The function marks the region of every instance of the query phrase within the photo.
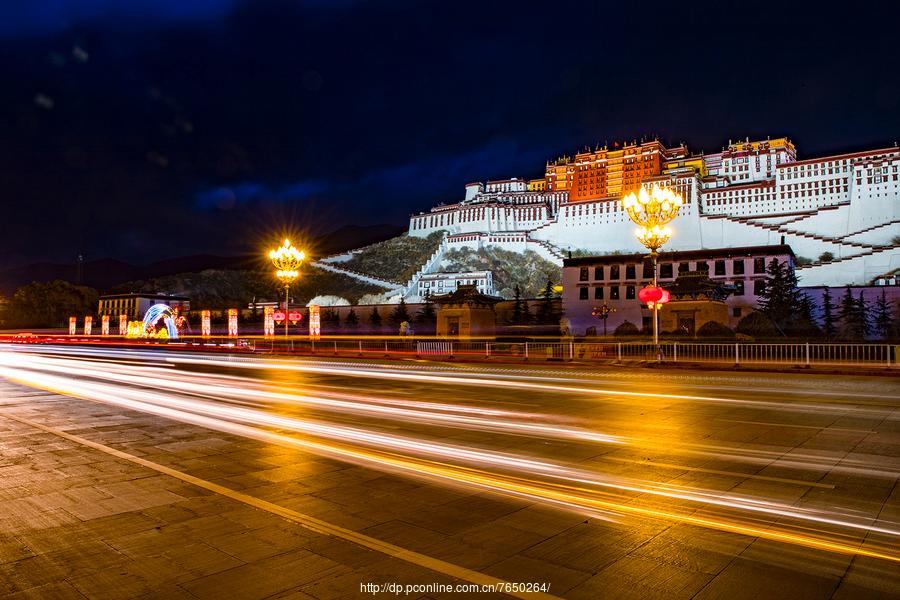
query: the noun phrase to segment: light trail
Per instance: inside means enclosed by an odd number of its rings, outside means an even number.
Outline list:
[[[900,561],[897,545],[900,529],[895,523],[836,510],[809,509],[745,495],[629,478],[514,453],[493,451],[380,431],[379,422],[364,428],[274,413],[288,404],[405,423],[421,422],[433,427],[475,427],[501,435],[531,436],[613,446],[648,445],[650,441],[596,433],[584,428],[530,422],[536,419],[551,420],[555,416],[358,394],[335,394],[331,397],[266,390],[267,384],[251,378],[179,371],[170,368],[78,359],[51,358],[34,354],[0,352],[0,376],[60,393],[132,409],[233,434],[294,447],[364,465],[540,501],[604,517],[638,516],[666,519],[832,551]],[[876,548],[849,541],[849,534],[879,533],[892,541]],[[326,369],[329,375],[372,378],[372,369]],[[582,389],[541,384],[526,389],[563,394],[582,394]],[[665,508],[669,500],[686,501],[695,505],[691,513]],[[428,381],[435,385],[461,385],[457,378],[443,377]],[[684,399],[688,395],[665,395]]]

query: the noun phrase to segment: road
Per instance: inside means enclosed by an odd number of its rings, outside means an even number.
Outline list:
[[[102,452],[296,523],[298,527],[360,546],[386,559],[378,580],[439,581],[530,583],[544,585],[528,589],[559,597],[809,598],[900,596],[900,387],[897,378],[609,368],[574,369],[564,365],[516,366],[405,361],[284,359],[169,352],[44,346],[0,349],[0,375],[9,382],[0,418],[58,437],[86,452]],[[308,597],[350,597],[363,592],[346,581],[366,581],[366,561],[297,588]],[[207,598],[220,575],[209,573],[197,584],[179,579],[179,591]],[[34,401],[21,385],[49,392]],[[13,529],[26,547],[30,529]],[[427,591],[410,597],[443,597]],[[266,597],[248,590],[242,597]]]

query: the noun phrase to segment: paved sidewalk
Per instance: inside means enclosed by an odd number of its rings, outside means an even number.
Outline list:
[[[900,574],[885,576],[884,562],[787,546],[736,534],[661,521],[611,523],[514,499],[410,479],[140,413],[0,382],[0,598],[345,598],[386,596],[362,591],[361,584],[450,584],[466,582],[427,567],[420,556],[507,581],[548,583],[553,596],[569,598],[764,598],[890,597],[900,589]],[[420,553],[405,561],[337,536],[314,531],[277,514],[36,427],[28,422],[81,438],[274,505],[324,521],[333,527]],[[398,596],[388,592],[387,597],[421,598],[508,597],[497,594],[418,593]],[[772,564],[772,554],[780,556],[781,565]]]

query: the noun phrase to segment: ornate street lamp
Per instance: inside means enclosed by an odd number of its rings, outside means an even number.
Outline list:
[[[299,269],[305,257],[305,253],[293,247],[288,239],[285,239],[283,245],[276,250],[269,251],[269,257],[276,269],[276,277],[284,284],[285,296],[285,336],[288,336],[289,290],[291,283],[299,277]]]
[[[660,186],[652,186],[650,191],[642,187],[638,194],[631,193],[622,199],[622,205],[633,222],[640,227],[635,232],[638,241],[649,249],[652,262],[654,288],[658,287],[657,270],[658,250],[672,237],[672,231],[668,224],[677,216],[684,201],[681,195],[668,188]],[[658,345],[658,312],[661,302],[653,302],[651,306],[653,325],[654,344]]]
[[[616,311],[616,309],[608,306],[605,302],[603,305],[596,307],[592,310],[592,316],[602,320],[604,325],[604,337],[608,336],[607,335],[607,319],[609,318],[610,314]]]

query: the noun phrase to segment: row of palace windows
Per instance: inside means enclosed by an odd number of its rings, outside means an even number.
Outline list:
[[[624,287],[624,300],[632,300],[636,298],[636,286],[632,285],[625,286],[599,286],[593,287],[593,299],[598,300],[618,300],[623,298],[622,291]],[[765,291],[766,279],[758,279],[753,281],[753,294],[757,296],[762,295]],[[745,296],[745,281],[738,280],[731,283],[734,287],[733,296]],[[579,286],[579,300],[590,300],[590,287],[586,286]]]
[[[622,280],[622,265],[609,265],[607,278],[607,267],[601,266],[593,266],[593,280]],[[659,265],[659,278],[672,278],[675,263],[664,263]],[[753,273],[763,275],[766,271],[766,259],[762,257],[753,258]],[[732,274],[737,275],[745,274],[745,259],[732,259]],[[713,264],[713,275],[722,276],[726,275],[726,260],[715,260]],[[637,264],[625,264],[624,269],[624,280],[636,280]],[[653,277],[652,263],[646,260],[642,265],[642,278],[648,279]],[[590,281],[590,267],[581,267],[579,273],[579,281]],[[696,261],[695,271],[710,271],[709,261]],[[678,274],[689,271],[690,263],[681,261],[678,265]]]

